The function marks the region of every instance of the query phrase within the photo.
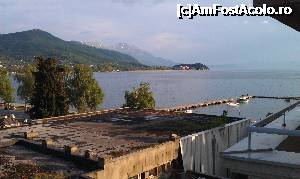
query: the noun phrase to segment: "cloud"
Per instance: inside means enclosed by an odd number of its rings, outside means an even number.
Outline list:
[[[162,49],[167,48],[174,45],[175,44],[179,44],[180,40],[180,38],[175,34],[169,33],[163,32],[165,33],[160,33],[155,35],[149,40],[149,44],[156,44],[152,47],[154,47],[154,49]]]
[[[299,57],[300,35],[292,29],[269,17],[198,17],[193,20],[179,20],[176,16],[176,4],[186,2],[177,0],[90,0],[82,3],[82,0],[0,0],[0,33],[7,33],[37,28],[47,31],[57,36],[66,40],[89,41],[101,41],[105,43],[112,43],[125,42],[135,45],[152,53],[157,56],[168,58],[180,62],[189,62],[194,59],[206,60],[208,64],[244,62],[248,62],[254,59],[262,58],[276,60],[283,58],[289,54],[295,54],[295,58]],[[237,0],[233,1],[217,0],[219,4],[226,5],[234,5],[244,3],[248,4],[252,0]],[[209,5],[216,3],[206,0],[188,0],[188,2]],[[274,48],[282,50],[280,51],[269,50]],[[262,38],[268,38],[268,40],[261,41]],[[281,44],[285,44],[283,49]],[[268,54],[262,57],[262,54]]]

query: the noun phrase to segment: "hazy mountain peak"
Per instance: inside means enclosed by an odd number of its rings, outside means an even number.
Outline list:
[[[141,51],[139,48],[133,45],[127,44],[129,43],[121,42],[123,43],[118,43],[112,47],[114,47],[114,49],[119,50],[133,50],[137,51],[140,50]]]
[[[0,58],[7,59],[10,61],[18,61],[22,59],[29,62],[33,60],[34,56],[55,57],[61,60],[68,62],[76,63],[95,64],[115,64],[129,66],[142,66],[138,61],[129,55],[121,53],[117,51],[109,50],[100,48],[96,49],[78,42],[70,41],[66,41],[59,38],[45,31],[38,29],[31,30],[20,32],[6,34],[0,35]]]
[[[106,45],[102,43],[98,42],[81,42],[84,44],[95,47],[99,48],[103,48],[108,49],[119,51],[119,52],[127,54],[133,57],[139,61],[141,63],[145,65],[152,66],[172,66],[176,64],[176,63],[166,59],[159,57],[157,57],[145,51],[134,45],[129,44],[125,42],[121,42],[113,45]]]

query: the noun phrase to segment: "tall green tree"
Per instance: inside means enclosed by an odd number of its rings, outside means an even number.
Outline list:
[[[35,65],[27,65],[23,68],[19,69],[17,73],[14,78],[18,83],[19,85],[17,90],[17,94],[20,98],[21,99],[25,101],[25,103],[29,103],[31,98],[32,98],[33,88],[34,90],[34,84],[35,80],[33,72],[36,72],[36,68]]]
[[[65,69],[61,66],[57,64],[57,60],[53,59],[44,60],[40,57],[36,58],[37,62],[37,71],[33,73],[34,75],[35,81],[31,100],[30,101],[32,107],[30,111],[31,118],[41,118],[48,117],[65,115],[68,113],[69,105],[69,101],[68,97],[67,92]]]
[[[76,108],[78,112],[80,112],[95,111],[98,105],[102,104],[104,98],[104,94],[101,88],[97,82],[93,77],[93,73],[91,69],[87,66],[81,64],[75,66],[73,74],[72,74],[68,84],[69,84],[69,95],[70,101],[72,106]]]
[[[4,101],[6,103],[12,103],[14,100],[14,94],[15,90],[12,85],[11,79],[10,79],[8,71],[4,68],[0,68],[0,99]]]
[[[126,91],[125,94],[125,105],[124,103],[123,107],[128,107],[132,110],[150,109],[154,109],[155,107],[155,100],[153,96],[153,93],[150,88],[150,84],[148,83],[140,83],[140,86],[137,88],[133,88],[133,90],[131,91]]]

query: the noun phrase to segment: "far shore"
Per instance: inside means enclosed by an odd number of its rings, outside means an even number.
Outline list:
[[[129,71],[117,71],[119,72],[115,71],[99,72],[93,72],[96,73],[112,73],[127,72],[183,72],[198,71],[211,71],[209,70],[131,70]]]

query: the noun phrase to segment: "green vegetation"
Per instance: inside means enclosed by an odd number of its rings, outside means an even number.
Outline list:
[[[25,103],[29,103],[31,98],[32,98],[32,94],[34,86],[35,79],[33,73],[34,72],[36,71],[36,67],[33,65],[27,65],[19,71],[17,73],[14,77],[15,79],[19,84],[17,91],[17,94],[20,98],[21,99],[25,101]]]
[[[14,95],[15,90],[12,85],[11,78],[10,80],[9,74],[7,70],[3,68],[0,68],[0,99],[2,100],[6,103],[12,103],[14,100]]]
[[[37,72],[33,73],[35,80],[32,96],[30,102],[32,106],[30,110],[30,116],[33,118],[42,118],[46,117],[66,115],[68,113],[69,105],[69,101],[67,93],[67,87],[65,81],[66,74],[63,66],[59,66],[57,63],[57,60],[53,59],[44,60],[38,56],[37,61]]]
[[[216,118],[206,122],[199,120],[199,121],[183,119],[184,120],[172,120],[170,123],[170,120],[163,121],[159,123],[147,124],[149,125],[140,128],[137,130],[144,131],[150,131],[158,134],[158,135],[164,132],[168,132],[171,134],[173,133],[182,136],[188,135],[192,133],[195,133],[211,129],[217,127],[224,126],[226,123],[218,117],[216,117]]]
[[[182,65],[191,67],[188,69],[204,70],[209,68],[201,63],[175,65],[174,67],[154,66],[149,67],[149,66],[141,64],[138,60],[131,56],[117,51],[92,47],[92,46],[85,45],[79,42],[71,41],[65,41],[56,37],[49,33],[38,29],[6,34],[0,34],[0,62],[4,65],[11,71],[17,70],[14,65],[21,66],[25,64],[31,64],[35,62],[32,59],[36,56],[42,56],[46,58],[50,57],[58,59],[60,64],[67,64],[74,67],[77,64],[81,64],[92,65],[94,71],[100,72],[119,71],[152,70],[172,70],[170,69],[180,70]],[[143,57],[139,57],[139,61],[143,59]]]
[[[148,83],[140,83],[140,84],[139,88],[132,88],[134,89],[130,92],[131,91],[126,91],[125,94],[125,99],[126,103],[122,106],[127,107],[128,107],[132,110],[150,109],[154,109],[155,107],[155,101],[153,95],[153,94],[150,89],[150,84]]]
[[[74,69],[73,75],[69,81],[69,95],[70,101],[72,106],[76,108],[78,112],[84,112],[92,110],[96,110],[96,107],[103,102],[104,96],[104,94],[97,82],[93,77],[93,73],[91,69],[88,67],[84,65],[76,65]]]
[[[132,66],[116,64],[104,64],[102,65],[97,65],[92,68],[94,72],[110,72],[119,70],[120,71],[129,71],[146,70],[170,70],[170,68],[161,66],[162,67],[158,67],[142,66]]]
[[[29,112],[31,118],[42,118],[56,116],[60,116],[68,114],[70,105],[77,109],[78,112],[82,112],[93,111],[103,102],[104,94],[97,82],[93,77],[93,73],[90,67],[83,65],[77,65],[73,68],[67,65],[60,65],[56,59],[42,60],[44,59],[38,56],[36,66],[32,65],[28,65],[18,71],[15,78],[19,84],[17,95],[26,102],[29,102],[32,106]],[[5,87],[4,92],[8,92]],[[7,73],[4,73],[8,77]]]
[[[54,36],[47,32],[40,30],[30,30],[28,31],[20,32],[0,35],[0,60],[7,63],[20,64],[20,59],[27,63],[31,63],[34,56],[52,57],[59,59],[61,63],[70,64],[78,64],[80,63],[92,65],[96,65],[111,64],[118,65],[126,67],[131,67],[135,68],[147,66],[140,64],[137,60],[130,56],[116,51],[97,48],[92,47],[82,44],[78,42],[70,41],[65,41]]]

